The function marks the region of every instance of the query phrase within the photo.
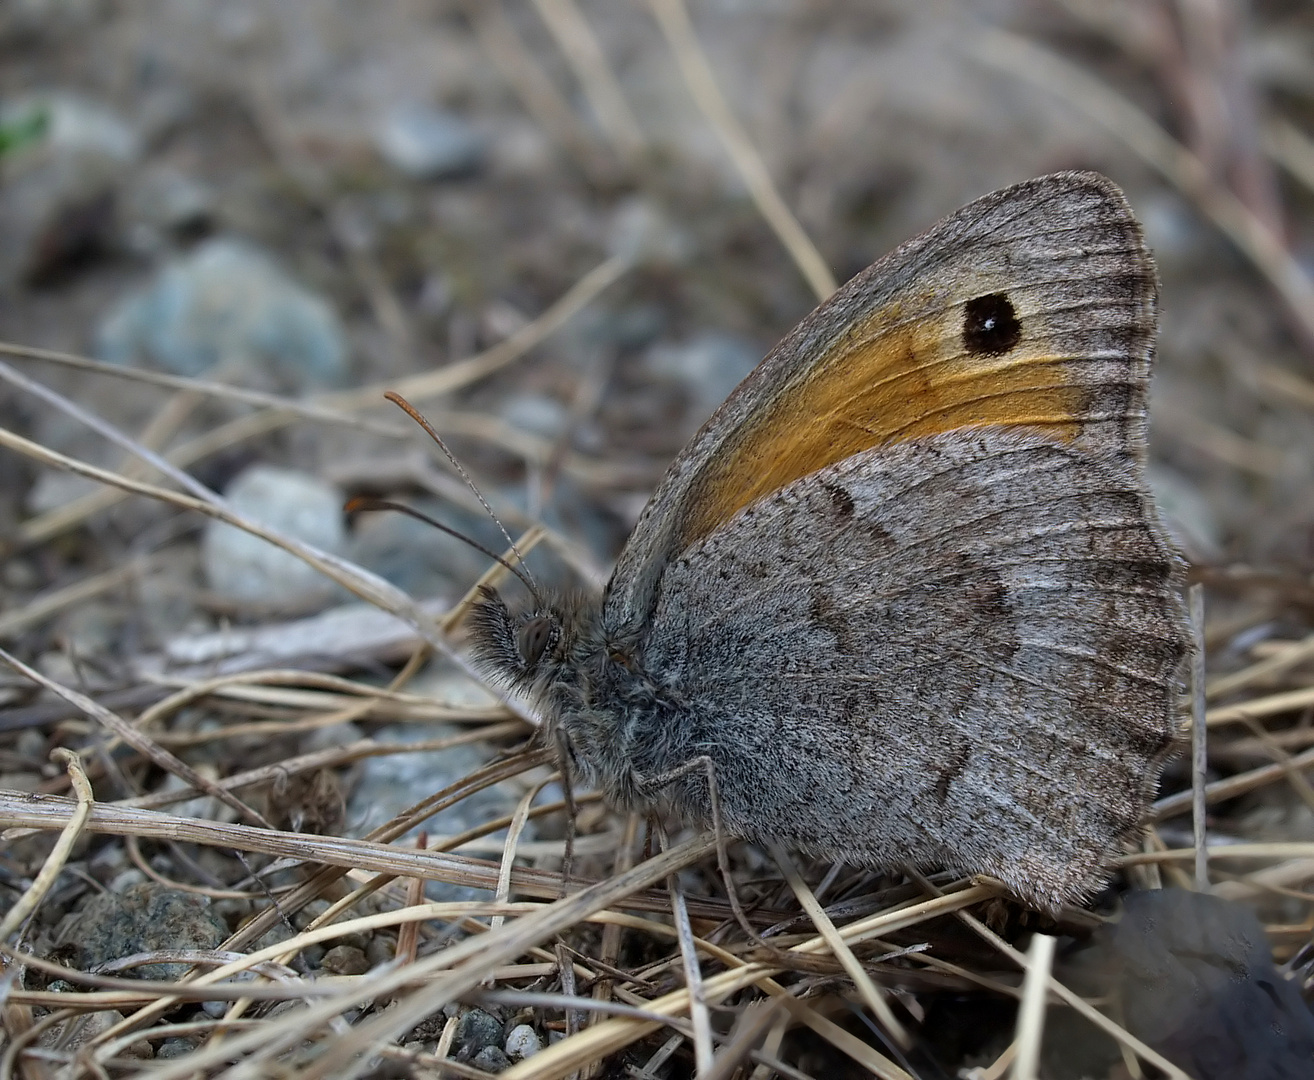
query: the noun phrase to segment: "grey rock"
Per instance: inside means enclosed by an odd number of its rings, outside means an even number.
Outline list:
[[[195,1040],[188,1038],[171,1038],[163,1041],[156,1051],[155,1056],[157,1060],[166,1060],[184,1057],[194,1052],[200,1044]]]
[[[486,1049],[492,1048],[502,1053],[500,1048],[503,1041],[503,1022],[485,1011],[475,1008],[471,1008],[460,1016],[454,1033],[453,1042],[454,1055],[460,1060],[470,1060]]]
[[[419,800],[459,780],[481,767],[491,756],[487,747],[468,743],[439,751],[410,752],[369,758],[361,763],[357,784],[349,796],[347,808],[348,831],[361,837]],[[431,836],[456,834],[512,812],[519,796],[512,785],[505,784],[480,790],[428,819],[422,826]],[[378,742],[404,743],[443,738],[460,734],[460,728],[439,724],[409,724],[382,728],[373,735]],[[486,891],[432,881],[426,884],[426,895],[435,902],[488,897]],[[491,705],[495,699],[469,681],[469,696],[459,705]],[[458,701],[444,695],[435,697],[458,705]],[[526,839],[535,835],[532,825],[525,832]],[[413,692],[434,694],[411,687]]]
[[[651,344],[663,333],[668,319],[660,306],[654,304],[638,303],[617,310],[608,321],[607,329],[614,344],[623,349],[641,349]]]
[[[214,948],[226,937],[227,929],[202,897],[173,890],[151,881],[130,886],[121,893],[92,894],[80,909],[66,916],[55,933],[56,944],[77,949],[77,966],[83,970],[138,953],[165,950]],[[178,980],[190,967],[180,962],[148,965],[118,973],[122,976],[159,980]]]
[[[112,110],[96,101],[72,93],[56,91],[23,97],[6,104],[0,111],[0,124],[9,129],[25,126],[34,117],[39,118],[36,128],[39,138],[33,142],[57,152],[90,152],[127,164],[136,158],[140,150],[140,140],[132,127]]]
[[[325,971],[335,975],[360,975],[370,970],[370,964],[362,948],[344,944],[335,946],[327,951],[319,966]]]
[[[220,364],[249,383],[289,391],[342,384],[348,372],[348,349],[341,323],[328,302],[291,280],[270,258],[248,243],[229,238],[215,238],[201,245],[187,257],[166,265],[149,287],[122,300],[103,319],[96,333],[96,353],[104,361],[127,365],[142,364],[184,376],[199,376]]]
[[[519,1061],[538,1053],[542,1048],[541,1039],[533,1027],[527,1024],[518,1024],[506,1036],[504,1048],[507,1056],[511,1061]]]
[[[1314,1016],[1301,995],[1298,982],[1287,978],[1275,967],[1265,929],[1250,906],[1177,888],[1127,893],[1121,920],[1099,927],[1082,950],[1070,957],[1058,976],[1081,993],[1102,996],[1127,1029],[1191,1075],[1206,1080],[1243,1077],[1282,1079],[1314,1076]],[[1103,1075],[1118,1056],[1117,1047],[1106,1041],[1103,1060],[1075,1061],[1071,1052],[1074,1041],[1065,1030],[1062,1039],[1047,1040],[1048,1057],[1061,1058],[1073,1075]]]
[[[118,894],[123,894],[136,887],[145,884],[148,880],[143,872],[137,866],[128,866],[115,875],[107,884],[108,891]]]
[[[382,157],[390,166],[415,179],[430,180],[465,176],[477,171],[484,162],[487,148],[484,137],[461,117],[452,113],[421,104],[407,103],[395,107],[385,115],[376,133],[376,145]]]
[[[72,1053],[87,1045],[124,1020],[123,1014],[116,1010],[105,1010],[72,1017],[43,1032],[39,1038],[39,1045],[46,1049]],[[152,1056],[151,1044],[143,1039],[132,1044],[124,1050],[124,1056],[132,1059],[149,1060]]]
[[[44,514],[65,506],[95,491],[102,486],[94,480],[61,470],[48,469],[41,472],[26,496],[25,509],[32,515]]]
[[[539,394],[519,394],[511,397],[504,402],[500,410],[503,417],[513,428],[549,439],[555,439],[561,434],[570,418],[570,410],[560,402]]]
[[[124,215],[127,220],[128,243],[135,251],[150,255],[162,250],[174,236],[198,233],[211,223],[216,210],[214,193],[207,185],[173,168],[165,166],[151,170],[141,177],[124,196]]]
[[[202,541],[202,564],[211,589],[232,600],[278,606],[299,606],[331,596],[332,586],[323,576],[295,556],[236,527],[209,520]],[[345,545],[341,495],[332,486],[311,475],[258,464],[241,473],[227,488],[225,497],[234,511],[330,552],[339,554]]]
[[[487,569],[490,560],[476,549],[422,521],[389,510],[357,515],[346,553],[352,561],[384,578],[414,597],[459,596]],[[492,550],[500,551],[506,544],[487,515],[469,513],[437,500],[414,500],[409,503],[417,510],[470,537]]]
[[[622,202],[616,209],[608,230],[607,241],[608,254],[633,262],[675,268],[687,264],[693,256],[697,247],[690,235],[653,202],[640,196],[635,196]]]
[[[488,1072],[499,1073],[510,1067],[511,1062],[501,1048],[494,1046],[483,1048],[470,1062],[474,1066]]]

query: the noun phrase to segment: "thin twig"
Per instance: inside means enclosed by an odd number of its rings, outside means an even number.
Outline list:
[[[569,104],[522,41],[500,0],[463,0],[466,16],[482,48],[515,92],[528,112],[556,143],[570,154],[585,173],[597,179],[603,179],[602,161],[606,153],[595,141],[588,128],[576,115]]]
[[[894,1015],[889,1004],[838,932],[836,927],[806,883],[786,850],[778,844],[771,844],[771,854],[798,900],[820,934],[827,940],[833,954],[853,980],[860,994],[878,1021],[900,1047],[906,1050],[913,1043],[907,1031]]]
[[[781,197],[764,162],[720,91],[710,64],[699,43],[683,0],[648,0],[672,50],[689,91],[725,146],[759,211],[781,241],[819,300],[824,300],[835,291],[837,284],[829,266]]]
[[[666,881],[671,898],[674,923],[677,931],[686,989],[689,996],[689,1012],[692,1028],[696,1073],[697,1077],[706,1077],[711,1071],[714,1059],[709,1007],[703,986],[703,981],[683,890],[677,877],[673,874]]]
[[[1047,981],[1049,990],[1084,1017],[1111,1036],[1121,1045],[1128,1047],[1143,1059],[1161,1069],[1173,1080],[1192,1080],[1188,1075],[1160,1054],[1100,1012],[1078,995],[1050,976]],[[953,913],[980,937],[1024,971],[1028,969],[1027,958],[1015,949],[968,912],[960,909]],[[906,871],[932,896],[941,892],[928,880],[914,870]]]
[[[94,793],[76,754],[60,746],[52,755],[66,766],[77,800],[77,807],[28,889],[18,899],[0,922],[0,942],[4,942],[33,914],[55,882],[70,856],[90,817],[94,802]]]
[[[264,817],[230,792],[207,778],[146,736],[141,731],[89,697],[46,676],[0,648],[0,660],[35,683],[58,695],[99,723],[136,751],[166,771],[178,777],[198,791],[216,798],[246,820],[268,828],[272,827]]]

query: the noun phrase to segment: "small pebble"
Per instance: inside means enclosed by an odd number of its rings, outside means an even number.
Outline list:
[[[417,598],[440,596],[459,597],[487,566],[487,559],[469,545],[436,530],[426,522],[393,512],[360,514],[353,523],[347,555],[351,560],[379,575]],[[417,499],[409,501],[416,509],[477,540],[485,546],[500,550],[503,541],[486,515],[474,515],[431,500]]]
[[[312,598],[329,598],[332,589],[327,579],[294,555],[236,527],[211,519],[206,526],[202,542],[202,560],[207,579],[213,591],[232,600],[269,605],[299,606]],[[341,493],[314,475],[258,464],[240,473],[223,493],[234,511],[333,554],[341,551],[345,544]]]
[[[464,119],[452,113],[427,106],[407,103],[393,108],[385,117],[376,134],[376,144],[382,157],[390,166],[415,179],[428,180],[461,177],[475,172],[484,162],[486,147],[484,138]]]
[[[347,945],[338,945],[328,950],[321,962],[320,967],[327,973],[337,975],[361,975],[370,970],[370,964],[363,949]]]
[[[42,117],[39,142],[44,146],[59,151],[94,152],[126,164],[134,160],[140,151],[140,140],[132,127],[114,112],[96,100],[65,92],[54,92],[11,101],[0,112],[0,121],[8,127],[29,117],[38,115]]]
[[[1059,978],[1080,993],[1119,1002],[1127,1030],[1199,1080],[1232,1080],[1237,1077],[1292,1078],[1311,1075],[1314,1058],[1314,1018],[1297,982],[1284,976],[1274,964],[1271,943],[1252,906],[1177,887],[1126,893],[1122,898],[1123,913],[1117,922],[1104,924],[1060,967]],[[1069,1013],[1049,1050],[1074,1075],[1105,1075],[1120,1055],[1114,1043],[1086,1038],[1089,1061],[1074,1056],[1080,1029],[1071,1027],[1076,1014]]]
[[[374,757],[361,762],[359,777],[349,797],[346,818],[354,835],[363,835],[433,791],[470,774],[488,760],[487,748],[464,744],[437,751],[423,751]],[[513,811],[518,798],[509,786],[500,785],[479,791],[430,818],[425,824],[431,836],[455,834]],[[459,733],[460,729],[450,725],[413,723],[376,729],[373,736],[379,743],[401,743],[444,738]],[[426,883],[425,895],[432,900],[448,901],[489,897],[486,892],[444,882],[433,881]],[[500,1020],[496,1036],[479,1045],[502,1045]],[[485,704],[489,700],[479,691],[478,703]],[[462,1020],[468,1026],[478,1021],[466,1019],[468,1012]]]
[[[549,439],[556,439],[564,429],[570,418],[570,410],[560,402],[542,395],[532,394],[520,394],[509,397],[500,408],[501,415],[513,428]]]
[[[636,196],[620,203],[613,216],[607,235],[607,247],[610,254],[635,262],[667,267],[679,267],[689,262],[695,253],[696,247],[688,232],[650,200]]]
[[[533,1027],[527,1024],[516,1025],[508,1034],[505,1043],[505,1053],[511,1061],[519,1061],[538,1053],[542,1048],[541,1040]]]
[[[228,378],[293,392],[343,383],[348,373],[348,349],[342,325],[329,303],[290,279],[269,257],[249,243],[229,238],[215,238],[200,245],[188,256],[165,265],[151,285],[119,302],[102,320],[96,335],[96,353],[104,361],[125,365],[145,364],[178,375],[199,376],[221,363]]]
[[[109,892],[90,895],[84,905],[64,918],[54,935],[56,945],[76,947],[76,965],[84,970],[132,954],[165,950],[214,949],[227,935],[227,926],[212,912],[209,900],[150,882],[128,885],[121,893]],[[117,974],[121,977],[167,980],[178,980],[191,966],[182,962],[140,966]]]
[[[155,1056],[157,1060],[165,1060],[184,1057],[194,1052],[199,1044],[195,1040],[187,1038],[171,1038],[163,1041],[156,1051]]]
[[[125,1019],[122,1013],[115,1010],[103,1010],[72,1017],[43,1032],[39,1038],[39,1046],[69,1054],[74,1053]],[[149,1060],[153,1055],[150,1043],[143,1039],[132,1044],[120,1052],[124,1057],[139,1060]]]
[[[474,1066],[488,1072],[499,1073],[510,1067],[511,1062],[503,1050],[495,1046],[489,1046],[478,1052],[470,1062]]]
[[[98,102],[61,92],[8,100],[0,110],[0,124],[12,144],[4,156],[5,175],[0,190],[0,229],[6,240],[0,251],[0,285],[51,286],[114,245],[117,198],[127,170],[141,148],[134,130]]]
[[[500,1047],[503,1041],[503,1022],[481,1009],[472,1008],[463,1014],[458,1021],[453,1040],[454,1056],[465,1061],[473,1059],[484,1050],[495,1049],[499,1055],[503,1055]]]

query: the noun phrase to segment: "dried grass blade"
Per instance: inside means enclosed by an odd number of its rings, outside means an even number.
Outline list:
[[[74,845],[83,832],[90,817],[94,803],[94,793],[76,754],[62,747],[55,750],[53,756],[65,764],[77,799],[77,807],[31,884],[12,906],[0,922],[0,942],[6,941],[38,907],[62,870],[72,852]]]
[[[272,827],[264,817],[226,789],[203,776],[190,766],[143,734],[140,730],[84,694],[63,685],[32,668],[5,650],[0,649],[0,660],[35,683],[44,687],[70,703],[162,769],[176,776],[197,790],[218,799],[244,819],[266,828]]]
[[[907,1049],[911,1044],[910,1035],[896,1017],[882,994],[839,933],[836,927],[801,875],[787,851],[776,844],[771,846],[772,855],[798,900],[833,954],[853,980],[860,994],[880,1024],[902,1048]]]
[[[778,237],[819,299],[824,300],[835,291],[837,284],[829,266],[781,197],[767,167],[721,92],[710,64],[700,45],[683,0],[648,0],[675,57],[689,91],[725,146],[759,211]]]
[[[460,963],[462,967],[439,976],[385,1014],[360,1026],[328,1048],[323,1056],[303,1074],[302,1080],[348,1080],[366,1066],[365,1056],[372,1047],[380,1045],[404,1032],[449,1002],[477,987],[487,968],[509,961],[594,913],[603,910],[715,851],[714,837],[705,833],[653,858],[626,873],[584,889],[502,929],[462,943],[412,966],[407,975],[407,982]],[[395,988],[396,974],[391,974],[369,996]],[[308,1020],[323,1023],[331,1014],[324,1007]],[[182,1080],[185,1071],[171,1077],[167,1072],[156,1080]],[[252,1067],[258,1067],[258,1058],[272,1056],[264,1053],[249,1059]]]
[[[1034,934],[1026,958],[1026,969],[1021,1006],[1018,1015],[1015,1042],[1017,1051],[1011,1075],[1013,1080],[1037,1080],[1050,976],[1056,941],[1052,935]]]
[[[552,34],[585,93],[600,125],[607,135],[619,158],[632,167],[646,148],[643,133],[623,94],[596,35],[573,0],[533,0],[536,9]]]

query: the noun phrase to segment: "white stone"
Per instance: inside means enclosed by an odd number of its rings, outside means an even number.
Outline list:
[[[300,602],[311,596],[328,595],[330,587],[327,579],[295,555],[238,528],[216,521],[208,522],[202,544],[203,567],[212,590],[233,600],[283,606]],[[234,511],[328,552],[339,553],[345,544],[341,493],[317,477],[290,470],[256,464],[238,476],[224,494]]]
[[[538,1053],[542,1048],[542,1043],[534,1028],[526,1024],[519,1024],[508,1033],[505,1043],[505,1052],[512,1061],[519,1061]]]

